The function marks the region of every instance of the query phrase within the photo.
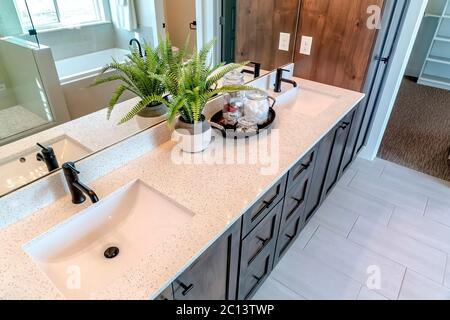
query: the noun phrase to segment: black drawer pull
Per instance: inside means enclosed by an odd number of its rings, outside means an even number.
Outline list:
[[[285,234],[285,235],[291,242],[295,237],[296,236],[292,236],[288,234]]]
[[[297,178],[305,171],[310,167],[311,163],[310,161],[308,164],[301,164],[301,169],[297,172],[293,178],[294,181]]]
[[[304,199],[300,199],[293,197],[291,197],[291,199],[299,203],[301,203],[305,200]]]
[[[193,286],[195,285],[191,284],[188,286],[187,287],[184,283],[180,283],[180,286],[183,290],[182,295],[185,296],[195,287]]]
[[[259,216],[274,203],[277,199],[279,195],[279,188],[278,186],[278,190],[276,194],[268,201],[262,201],[262,205],[263,203],[264,205],[257,213],[252,216],[252,221],[255,221],[258,217]]]
[[[262,246],[263,247],[265,247],[270,240],[271,240],[270,238],[266,239],[264,239],[258,236],[258,237],[255,238],[258,239],[260,242],[261,240]]]
[[[340,128],[344,130],[348,128],[347,127],[351,124],[348,122],[343,123],[340,127]]]
[[[265,203],[265,208],[267,208],[271,206],[275,201],[277,198],[279,194],[277,193],[276,192],[275,196],[268,201],[263,201],[264,205]]]
[[[257,279],[258,284],[262,279],[262,277],[259,277],[255,275],[252,275],[252,276],[256,281]]]

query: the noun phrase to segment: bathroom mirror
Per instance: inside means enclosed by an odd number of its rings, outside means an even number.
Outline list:
[[[118,85],[114,82],[90,88],[102,68],[113,61],[125,62],[131,48],[138,48],[138,42],[154,46],[169,32],[175,51],[184,46],[186,38],[190,37],[189,51],[193,51],[213,39],[217,40],[211,56],[213,63],[264,60],[255,50],[244,50],[257,40],[259,49],[262,40],[256,29],[248,28],[255,21],[242,19],[249,11],[249,5],[257,9],[257,0],[17,0],[2,0],[0,4],[0,197],[49,174],[53,168],[49,168],[44,158],[52,149],[59,166],[68,161],[77,161],[165,121],[165,116],[150,118],[137,117],[121,126],[116,124],[139,99],[129,91],[122,96],[112,115],[111,120],[107,120],[105,108]],[[244,74],[247,82],[254,79],[254,67],[249,66]],[[258,75],[263,75],[274,67],[265,61]],[[277,61],[280,66],[293,60]],[[240,35],[239,30],[246,32]]]

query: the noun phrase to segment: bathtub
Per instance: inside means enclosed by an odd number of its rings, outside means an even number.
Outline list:
[[[126,56],[131,51],[118,48],[113,48],[111,49],[104,50],[93,53],[77,56],[61,60],[55,61],[55,63],[59,79],[62,85],[72,82],[88,78],[96,77],[104,66],[112,62],[113,58],[119,62],[125,62]]]
[[[113,48],[92,53],[61,60],[55,61],[56,69],[66,103],[71,119],[75,119],[100,110],[108,106],[111,97],[118,85],[117,81],[105,84],[101,86],[89,87],[97,78],[101,69],[106,65],[112,62],[113,58],[119,62],[125,62],[130,51],[117,48]],[[136,97],[132,93],[126,92],[119,101],[120,102]]]

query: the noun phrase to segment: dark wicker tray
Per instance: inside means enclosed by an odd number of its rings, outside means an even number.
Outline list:
[[[264,130],[269,130],[276,118],[276,113],[273,108],[276,102],[275,98],[269,97],[273,102],[272,106],[269,109],[269,113],[267,121],[263,124],[258,126],[258,132],[236,132],[237,125],[231,125],[225,124],[226,122],[223,116],[223,111],[217,112],[210,120],[211,126],[222,133],[223,137],[227,138],[231,138],[238,139],[246,138],[257,135]]]

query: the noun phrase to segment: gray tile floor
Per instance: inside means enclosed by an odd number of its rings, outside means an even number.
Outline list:
[[[300,235],[298,239],[257,293],[253,299],[284,299],[360,299],[365,300],[406,299],[410,300],[433,299],[450,299],[450,263],[448,263],[450,252],[450,183],[411,170],[380,159],[373,162],[358,159],[346,173],[332,193]]]

